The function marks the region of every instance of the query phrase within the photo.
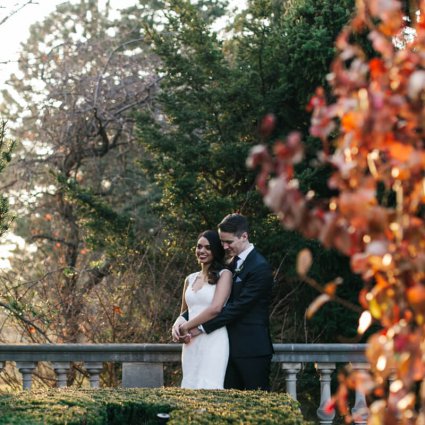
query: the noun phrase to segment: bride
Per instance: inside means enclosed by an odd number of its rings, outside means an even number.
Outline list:
[[[226,327],[222,327],[208,334],[202,333],[192,339],[189,330],[213,318],[219,314],[230,295],[232,283],[232,272],[223,266],[225,253],[217,232],[213,230],[206,230],[199,235],[195,251],[198,262],[202,270],[189,274],[185,280],[183,292],[181,313],[188,313],[188,322],[183,316],[179,316],[173,326],[172,335],[175,342],[181,340],[185,342],[182,352],[182,364],[183,378],[181,388],[200,389],[223,389],[225,375],[229,354],[229,342]]]

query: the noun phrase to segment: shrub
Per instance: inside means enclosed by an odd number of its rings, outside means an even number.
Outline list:
[[[108,389],[88,390],[67,388],[31,391],[25,391],[15,394],[4,394],[0,396],[0,424],[17,425],[49,425],[53,424],[68,425],[88,425],[159,424],[158,413],[170,413],[169,425],[204,424],[289,424],[293,425],[306,423],[301,415],[298,403],[284,393],[268,393],[260,391],[210,390],[184,390],[177,388],[139,389]]]

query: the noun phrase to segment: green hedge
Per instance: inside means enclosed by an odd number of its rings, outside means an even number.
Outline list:
[[[257,391],[250,392],[219,390],[184,390],[177,388],[160,388],[156,389],[103,389],[95,390],[55,389],[31,391],[25,391],[15,394],[0,394],[0,425],[48,425],[52,424],[63,425],[145,425],[160,424],[157,413],[169,413],[170,417],[166,425],[209,424],[305,424],[297,403],[284,393],[268,393]]]

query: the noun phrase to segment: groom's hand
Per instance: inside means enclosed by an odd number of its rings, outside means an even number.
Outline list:
[[[190,330],[189,332],[192,338],[197,336],[201,334],[202,332],[196,327],[191,329]]]
[[[181,342],[187,344],[194,338],[200,334],[203,333],[197,328],[193,328],[188,331],[188,332],[181,336],[179,342]],[[180,329],[181,331],[183,330],[181,329]]]
[[[186,344],[190,343],[192,339],[192,336],[190,334],[186,334],[185,336],[180,337],[179,342]]]
[[[185,321],[179,325],[179,329],[178,331],[180,336],[178,341],[186,344],[190,342],[192,337],[187,326],[187,322]]]
[[[185,344],[189,343],[192,339],[202,333],[197,327],[189,329],[188,330],[187,323],[182,323],[179,328],[180,335],[179,342],[185,343]]]

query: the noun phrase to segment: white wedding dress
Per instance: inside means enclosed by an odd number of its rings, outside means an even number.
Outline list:
[[[191,342],[187,344],[183,344],[182,357],[182,363],[183,379],[181,385],[182,388],[196,389],[223,389],[224,380],[229,354],[229,344],[227,331],[224,326],[208,334],[203,333],[193,338]],[[189,319],[194,317],[211,304],[214,294],[216,286],[205,283],[199,290],[193,291],[193,285],[199,272],[195,272],[188,276],[188,285],[185,294],[185,299],[188,307]]]

